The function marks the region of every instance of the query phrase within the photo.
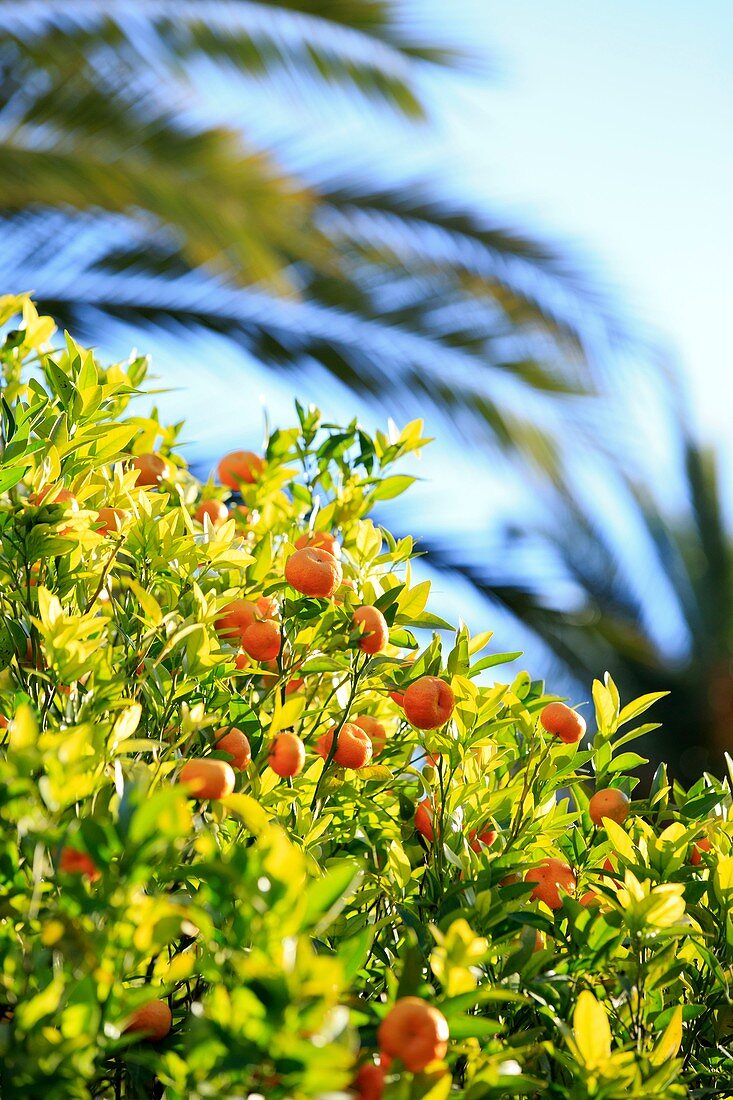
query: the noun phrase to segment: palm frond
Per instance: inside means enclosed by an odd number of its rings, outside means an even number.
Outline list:
[[[290,80],[339,84],[379,105],[386,105],[412,117],[423,117],[423,108],[414,86],[414,61],[422,61],[441,66],[458,66],[464,59],[460,51],[422,40],[419,26],[397,18],[393,6],[368,0],[316,4],[307,2],[257,3],[246,0],[0,0],[0,34],[7,48],[11,44],[40,71],[52,67],[58,72],[74,73],[81,59],[102,70],[111,53],[134,72],[154,63],[163,80],[182,76],[189,64],[202,57],[251,76],[285,74]]]

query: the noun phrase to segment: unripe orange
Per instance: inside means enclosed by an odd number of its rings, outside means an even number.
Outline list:
[[[225,503],[216,499],[202,500],[195,511],[195,519],[203,525],[205,516],[208,516],[211,523],[214,527],[221,525],[228,519],[229,513]]]
[[[370,739],[372,744],[372,753],[375,757],[381,753],[386,746],[387,736],[385,728],[382,723],[372,716],[368,715],[362,715],[353,719],[353,724],[358,726],[366,732]]]
[[[172,1023],[172,1013],[166,1001],[154,1000],[138,1007],[133,1013],[126,1027],[124,1032],[146,1032],[145,1038],[151,1042],[156,1042],[167,1036],[171,1029]]]
[[[298,538],[295,543],[296,549],[302,549],[308,547],[324,550],[336,558],[341,558],[341,547],[336,538],[331,533],[323,531],[318,531],[310,533],[305,533]]]
[[[98,511],[95,526],[98,533],[105,536],[112,534],[117,534],[121,531],[128,514],[123,509],[114,507],[103,506]]]
[[[358,725],[346,722],[337,733],[337,747],[332,760],[340,766],[356,770],[368,764],[372,756],[372,746],[368,734]],[[316,751],[326,760],[331,750],[337,727],[335,727],[319,737],[316,746]]]
[[[434,839],[434,808],[429,798],[424,798],[417,806],[414,820],[415,828],[428,842],[432,843]]]
[[[593,823],[597,826],[601,826],[604,818],[609,818],[620,825],[628,816],[630,805],[628,797],[620,790],[616,788],[605,788],[596,792],[590,800],[588,810]]]
[[[302,771],[305,761],[305,749],[303,743],[294,733],[284,732],[277,735],[271,743],[268,754],[268,762],[273,771],[282,777],[290,777],[297,776]]]
[[[561,889],[564,893],[573,894],[576,888],[576,879],[574,873],[569,865],[560,859],[550,857],[543,859],[539,865],[528,870],[524,877],[524,882],[532,882],[536,884],[530,895],[531,899],[544,902],[551,909],[556,910],[562,907]]]
[[[254,622],[244,630],[241,636],[241,647],[249,656],[261,663],[274,660],[278,656],[281,646],[281,636],[279,626],[270,619]]]
[[[558,737],[567,744],[578,743],[586,732],[586,723],[582,716],[563,703],[559,702],[554,702],[547,705],[540,714],[540,721],[546,732]]]
[[[149,487],[158,486],[167,475],[168,469],[165,460],[158,455],[150,453],[146,453],[134,457],[131,464],[133,469],[138,471],[136,482],[137,487]]]
[[[178,781],[189,789],[190,797],[202,799],[220,799],[232,793],[235,783],[235,775],[231,766],[222,760],[205,758],[188,760],[180,771]]]
[[[404,997],[398,1000],[382,1021],[377,1032],[380,1050],[392,1057],[400,1060],[410,1073],[420,1073],[432,1062],[443,1058],[447,1051],[449,1032],[448,1024],[443,1014],[418,997]]]
[[[700,865],[702,861],[702,852],[711,852],[711,840],[707,837],[702,837],[693,843],[690,856],[690,863],[694,866]]]
[[[439,678],[431,676],[424,676],[409,685],[404,693],[403,702],[406,717],[412,725],[419,729],[433,729],[444,725],[450,718],[454,708],[454,695],[449,685]]]
[[[226,727],[217,731],[215,735],[215,748],[231,755],[230,765],[233,769],[241,770],[247,767],[251,761],[251,747],[247,737],[238,727]]]
[[[59,869],[65,873],[85,875],[91,881],[95,881],[101,877],[100,872],[89,855],[69,845],[62,847],[59,862]]]
[[[367,1062],[360,1067],[351,1085],[356,1100],[382,1100],[385,1084],[385,1074],[383,1068],[371,1062]]]
[[[354,628],[362,630],[359,642],[359,649],[368,654],[375,654],[381,652],[388,645],[389,633],[389,628],[381,611],[372,605],[364,605],[354,610],[353,621]]]
[[[324,550],[308,547],[294,551],[285,564],[285,577],[289,584],[298,591],[309,597],[327,598],[331,596],[341,582],[342,576],[341,566],[334,556]]]
[[[263,471],[265,464],[261,457],[250,451],[233,451],[222,458],[218,464],[218,475],[221,483],[236,491],[240,490],[241,484],[253,484]]]

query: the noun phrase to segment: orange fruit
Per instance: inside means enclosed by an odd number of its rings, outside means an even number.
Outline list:
[[[69,845],[62,847],[59,862],[59,869],[65,873],[85,875],[92,881],[99,879],[101,874],[89,855]]]
[[[299,692],[303,687],[305,680],[297,677],[288,681],[285,688],[285,695],[287,696]]]
[[[588,809],[591,819],[596,826],[601,826],[604,818],[609,818],[620,825],[628,816],[630,805],[628,797],[620,790],[616,788],[605,788],[596,792],[590,800]]]
[[[449,720],[454,708],[454,695],[449,685],[439,678],[432,676],[424,676],[408,686],[404,693],[403,704],[407,719],[418,729],[434,729],[443,725]]]
[[[576,886],[576,879],[572,868],[566,863],[559,859],[550,857],[542,860],[540,864],[526,872],[524,882],[532,882],[536,884],[530,895],[531,899],[544,902],[551,909],[556,910],[562,907],[561,889],[564,893],[574,894]]]
[[[398,1000],[379,1025],[377,1036],[380,1050],[392,1057],[400,1060],[410,1073],[420,1073],[432,1062],[443,1058],[447,1051],[449,1035],[448,1023],[442,1013],[420,998],[409,996]]]
[[[158,455],[150,453],[146,453],[134,457],[131,464],[133,469],[138,471],[136,482],[137,487],[152,487],[160,485],[161,481],[167,476],[168,468],[165,460]]]
[[[558,737],[565,743],[569,744],[578,743],[586,732],[586,723],[582,716],[562,702],[554,702],[547,705],[540,714],[540,721],[546,732]]]
[[[241,598],[237,598],[220,609],[214,623],[217,634],[232,644],[239,643],[246,629],[252,625],[255,621],[257,609],[255,604],[248,600]]]
[[[383,614],[376,607],[369,605],[363,605],[354,611],[353,620],[354,628],[361,629],[359,648],[367,654],[375,654],[383,651],[388,642],[389,629]]]
[[[4,715],[0,713],[0,729],[7,729],[9,724],[8,718]]]
[[[247,737],[238,727],[225,727],[215,733],[215,748],[231,755],[230,766],[238,771],[245,768],[251,763],[251,748]]]
[[[601,905],[601,900],[598,894],[592,890],[587,890],[579,899],[579,905],[586,907],[591,907]]]
[[[30,503],[36,506],[40,506],[44,501],[50,505],[65,505],[67,510],[74,511],[78,511],[79,505],[75,496],[67,489],[61,486],[57,483],[53,483],[45,486],[30,498]]]
[[[691,850],[690,859],[691,865],[696,866],[702,862],[702,852],[711,852],[711,840],[707,837],[702,837],[693,843]]]
[[[480,833],[476,830],[471,830],[468,837],[469,845],[474,852],[479,853],[482,845],[489,847],[493,844],[497,836],[496,831],[488,827],[484,827]]]
[[[355,1095],[355,1100],[382,1100],[385,1084],[385,1074],[383,1068],[371,1062],[367,1062],[360,1067],[352,1083],[351,1088]]]
[[[382,723],[372,716],[368,715],[363,715],[353,719],[353,724],[358,726],[366,732],[370,739],[372,744],[372,755],[375,757],[381,753],[386,746],[387,736],[385,728]]]
[[[356,724],[348,722],[342,726],[337,735],[337,747],[332,759],[338,765],[355,770],[364,767],[372,758],[372,745],[369,737],[365,730]],[[319,737],[316,746],[316,751],[326,760],[331,750],[337,727],[335,726],[330,730]]]
[[[226,504],[219,500],[213,499],[201,500],[196,510],[195,515],[195,519],[203,525],[205,516],[208,516],[213,527],[223,524],[228,519],[229,513]]]
[[[273,621],[268,619],[254,622],[242,632],[240,641],[241,647],[250,657],[259,662],[272,661],[278,656],[281,646],[281,636],[279,626]]]
[[[292,587],[306,596],[324,598],[330,597],[342,581],[342,567],[335,557],[326,551],[310,547],[306,547],[295,551],[285,563],[285,578]]]
[[[258,616],[264,619],[270,619],[276,616],[278,609],[277,600],[271,596],[261,596],[255,601],[256,611]]]
[[[429,798],[424,798],[418,805],[416,809],[414,821],[416,830],[429,842],[433,842],[434,838],[434,808]]]
[[[205,758],[187,760],[179,773],[178,782],[189,788],[189,796],[201,799],[219,799],[232,793],[235,783],[235,774],[230,765],[222,760]]]
[[[253,484],[261,474],[265,466],[265,462],[261,457],[250,451],[241,451],[237,450],[225,455],[218,464],[218,475],[221,483],[238,492],[242,484]]]
[[[112,534],[116,534],[121,531],[128,514],[121,508],[104,506],[98,510],[95,526],[98,533],[105,536]]]
[[[145,1038],[151,1042],[156,1042],[167,1036],[171,1029],[172,1023],[172,1016],[170,1008],[165,1001],[154,1000],[138,1007],[133,1013],[124,1029],[125,1033],[134,1032],[146,1032]]]
[[[308,547],[325,550],[336,558],[341,558],[341,547],[336,538],[330,533],[323,531],[316,531],[303,534],[295,542],[296,549],[302,549]]]
[[[248,656],[243,650],[239,650],[235,657],[235,667],[238,671],[242,671],[247,668],[250,663],[250,660]]]
[[[302,741],[294,733],[284,732],[277,735],[271,743],[268,754],[268,762],[273,771],[282,777],[290,777],[297,776],[302,771],[305,761],[305,749]]]

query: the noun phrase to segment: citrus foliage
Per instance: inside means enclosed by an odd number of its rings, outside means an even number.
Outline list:
[[[70,337],[50,351],[54,329],[25,298],[1,301],[3,371],[0,560],[2,574],[0,808],[0,1093],[4,1096],[107,1097],[427,1098],[680,1096],[733,1087],[729,977],[733,954],[733,877],[728,786],[707,776],[686,793],[658,771],[648,798],[635,798],[636,740],[651,728],[642,717],[658,695],[622,706],[612,680],[593,684],[596,733],[585,748],[582,724],[527,674],[494,673],[519,655],[486,653],[491,636],[452,628],[428,610],[429,583],[412,575],[413,541],[395,539],[368,518],[373,503],[398,497],[413,480],[394,465],[425,444],[419,422],[388,435],[322,423],[318,411],[297,406],[298,427],[271,433],[264,458],[230,461],[240,491],[196,481],[176,448],[176,432],[129,405],[145,378],[145,360],[104,368]],[[232,726],[241,732],[235,755],[218,744]],[[217,798],[203,798],[203,774],[217,782]],[[331,596],[305,596],[301,589],[325,584]]]

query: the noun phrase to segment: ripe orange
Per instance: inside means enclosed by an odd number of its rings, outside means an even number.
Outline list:
[[[179,774],[178,781],[189,789],[189,796],[201,799],[219,799],[232,793],[235,783],[235,774],[230,765],[222,760],[205,758],[187,760]]]
[[[241,770],[247,767],[251,761],[251,748],[247,737],[238,727],[226,727],[217,731],[215,735],[215,748],[230,754],[231,758],[229,762],[233,769]]]
[[[432,843],[434,839],[434,808],[429,798],[424,798],[417,806],[414,820],[415,828],[428,842]]]
[[[213,499],[201,500],[196,510],[195,515],[195,519],[203,525],[205,516],[208,516],[213,527],[223,524],[228,519],[229,513],[226,504],[219,500]]]
[[[323,531],[305,533],[298,538],[295,543],[296,549],[302,549],[308,547],[324,550],[336,558],[341,558],[341,547],[336,538],[331,533]]]
[[[139,472],[135,482],[138,487],[158,486],[167,475],[168,469],[165,460],[158,455],[149,453],[133,457],[131,467]]]
[[[360,1067],[352,1083],[351,1087],[355,1095],[355,1100],[381,1100],[384,1091],[385,1081],[385,1074],[383,1068],[371,1062],[367,1062]]]
[[[362,630],[358,647],[367,654],[375,654],[383,651],[388,642],[389,629],[383,614],[376,607],[369,605],[363,605],[354,611],[353,620],[354,628]]]
[[[172,1016],[170,1008],[165,1001],[153,1000],[137,1008],[133,1013],[124,1030],[126,1032],[146,1032],[145,1038],[151,1042],[156,1042],[164,1038],[170,1032],[172,1024]]]
[[[103,506],[98,510],[95,525],[98,533],[105,536],[112,534],[116,534],[121,531],[128,514],[122,508]]]
[[[289,732],[284,732],[277,735],[271,743],[268,754],[268,762],[273,771],[282,777],[290,777],[297,776],[302,771],[305,761],[305,748],[302,741],[294,734]]]
[[[65,505],[67,510],[74,511],[78,511],[79,507],[78,501],[71,491],[56,483],[52,483],[45,486],[29,498],[29,502],[35,506],[39,506],[45,502],[50,505]]]
[[[9,724],[8,718],[4,715],[0,713],[0,729],[7,729]]]
[[[265,462],[261,457],[250,451],[233,451],[222,458],[218,464],[218,475],[221,483],[238,492],[242,484],[251,484],[255,482],[262,472],[265,466]]]
[[[449,685],[439,678],[431,676],[424,676],[409,685],[404,694],[403,704],[406,716],[413,726],[419,729],[433,729],[444,725],[450,718],[454,708],[454,695]]]
[[[278,607],[276,599],[271,596],[260,596],[255,602],[257,616],[263,619],[271,619],[275,617],[277,613]]]
[[[254,622],[242,632],[240,642],[242,649],[252,658],[260,663],[273,660],[278,656],[281,646],[281,636],[279,626],[273,621],[268,619]]]
[[[386,731],[382,723],[372,716],[368,715],[362,715],[353,719],[353,724],[358,726],[366,732],[370,739],[372,744],[372,755],[375,757],[381,753],[386,746],[387,736]]]
[[[250,663],[250,660],[248,656],[243,650],[239,650],[235,657],[235,667],[237,671],[242,671],[247,668]]]
[[[469,831],[469,845],[474,852],[479,853],[482,845],[489,847],[493,844],[497,836],[496,831],[488,827],[484,827],[480,833],[474,830]]]
[[[592,890],[587,890],[579,899],[579,904],[584,907],[590,907],[599,906],[601,903],[601,899],[597,893]]]
[[[336,751],[332,759],[338,765],[355,770],[364,767],[372,758],[372,745],[369,737],[365,730],[356,724],[347,722],[338,730]],[[316,751],[326,760],[330,752],[337,726],[319,737],[316,746]]]
[[[539,865],[528,870],[524,877],[524,882],[532,882],[536,884],[530,895],[530,899],[542,901],[555,911],[562,906],[561,890],[565,893],[574,894],[576,886],[576,879],[574,873],[569,865],[560,859],[550,857],[543,859]]]
[[[604,818],[609,818],[620,825],[628,816],[630,805],[628,797],[620,790],[616,788],[605,788],[596,792],[589,801],[589,814],[595,826],[601,826]]]
[[[214,624],[217,634],[232,644],[239,643],[246,629],[255,622],[256,612],[256,605],[250,601],[242,598],[238,598],[225,605],[219,612]]]
[[[85,875],[91,881],[95,881],[101,877],[100,872],[89,855],[69,845],[63,847],[60,854],[59,869],[65,873]]]
[[[694,867],[702,863],[702,852],[711,852],[711,840],[707,837],[702,837],[693,843],[690,856],[690,862]]]
[[[404,708],[404,693],[396,691],[390,691],[389,694],[390,698],[401,708]]]
[[[305,680],[297,677],[288,681],[285,687],[285,695],[287,696],[299,692],[303,687]]]
[[[559,702],[554,702],[547,705],[540,714],[540,721],[546,732],[558,737],[567,744],[577,743],[584,736],[586,729],[586,723],[582,716],[563,703]]]
[[[397,1001],[380,1024],[377,1035],[380,1049],[391,1057],[400,1060],[410,1073],[420,1073],[432,1062],[443,1058],[447,1051],[449,1032],[448,1024],[442,1013],[418,997],[403,997]]]
[[[342,579],[342,570],[340,564],[335,557],[326,551],[310,547],[306,547],[295,551],[287,561],[285,567],[285,577],[289,584],[298,591],[307,596],[325,598],[332,596]]]

